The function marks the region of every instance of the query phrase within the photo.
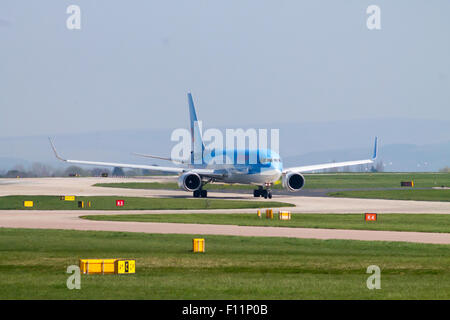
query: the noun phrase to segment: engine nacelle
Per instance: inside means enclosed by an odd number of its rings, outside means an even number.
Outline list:
[[[200,189],[202,185],[202,180],[200,176],[196,173],[190,172],[186,172],[181,175],[178,179],[178,186],[186,191],[195,191]]]
[[[298,191],[303,188],[303,187],[305,183],[305,178],[300,173],[294,172],[289,172],[285,174],[284,174],[282,178],[282,183],[283,187],[292,192],[294,192]]]

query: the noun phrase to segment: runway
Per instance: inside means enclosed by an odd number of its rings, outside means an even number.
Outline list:
[[[90,196],[120,196],[153,197],[181,197],[192,198],[192,193],[179,190],[137,189],[94,187],[93,184],[100,183],[141,182],[151,182],[174,181],[174,177],[160,176],[147,179],[127,178],[103,178],[99,177],[77,178],[40,178],[0,179],[0,196],[11,195],[67,195]],[[361,213],[365,212],[388,213],[421,213],[450,214],[450,202],[413,201],[397,200],[369,199],[336,198],[326,197],[310,197],[302,196],[302,191],[289,195],[276,195],[272,200],[295,204],[297,206],[289,209],[292,213]],[[208,198],[246,200],[255,201],[253,200],[265,201],[261,198],[254,198],[250,189],[240,192],[208,192]]]
[[[91,211],[87,212],[73,211],[11,211],[2,210],[0,214],[0,227],[11,228],[57,229],[103,231],[138,232],[146,233],[173,234],[218,235],[280,237],[314,239],[334,239],[380,241],[397,241],[436,244],[450,244],[450,234],[444,233],[406,232],[384,231],[350,230],[303,228],[275,227],[260,227],[225,225],[199,224],[165,223],[130,222],[106,221],[95,221],[78,218],[82,215],[100,214],[124,214],[124,212],[110,211]]]
[[[53,211],[25,210],[0,210],[0,227],[11,228],[28,228],[137,232],[152,233],[250,236],[283,237],[318,239],[337,239],[379,241],[398,241],[443,244],[450,244],[450,234],[444,233],[350,230],[273,227],[257,227],[226,225],[159,223],[95,221],[78,218],[80,215],[103,214],[135,214],[158,213],[236,213],[255,212],[255,209],[231,209],[229,210],[179,210],[175,211],[157,210],[113,211],[92,211],[64,210]],[[0,196],[9,195],[78,195],[83,196],[106,195],[156,197],[190,196],[190,194],[182,191],[168,190],[145,190],[92,187],[93,184],[101,182],[123,182],[144,181],[140,179],[97,178],[45,178],[41,179],[0,179]],[[296,207],[286,208],[292,212],[297,213],[362,213],[366,212],[389,213],[427,213],[450,214],[450,203],[444,202],[356,199],[316,197],[288,196],[278,196],[271,200],[293,203]],[[248,200],[254,200],[251,193],[226,193],[210,192],[211,198],[224,198]],[[151,181],[169,179],[164,177],[151,180]]]

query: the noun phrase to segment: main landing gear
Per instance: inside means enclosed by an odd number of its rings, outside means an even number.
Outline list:
[[[255,189],[253,193],[254,197],[264,197],[265,199],[269,198],[270,200],[272,197],[272,191],[269,189],[265,189],[261,186],[257,188],[259,189]]]
[[[207,190],[200,189],[193,192],[193,197],[196,198],[200,198],[198,197],[205,198],[207,197]]]
[[[199,189],[194,191],[193,192],[193,197],[196,198],[207,198],[207,190],[203,190],[203,186],[204,186],[209,183],[215,181],[212,179],[208,179],[210,180],[203,181]]]

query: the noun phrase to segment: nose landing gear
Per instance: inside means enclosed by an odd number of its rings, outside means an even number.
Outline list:
[[[270,200],[272,197],[272,192],[269,188],[265,189],[261,186],[259,186],[257,190],[256,188],[253,193],[254,197],[264,197],[265,199],[269,198]]]

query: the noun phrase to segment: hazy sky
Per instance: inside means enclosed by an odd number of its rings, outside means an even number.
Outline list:
[[[207,126],[235,126],[253,123],[322,121],[380,117],[405,117],[450,120],[450,0],[429,1],[331,0],[324,1],[272,0],[197,0],[181,1],[43,0],[39,1],[1,0],[0,9],[0,136],[69,133],[113,129],[186,127],[188,114],[186,93],[192,90],[199,114]],[[381,30],[368,30],[366,26],[366,9],[371,3],[381,7]],[[72,3],[81,7],[81,30],[68,30],[66,9]]]

